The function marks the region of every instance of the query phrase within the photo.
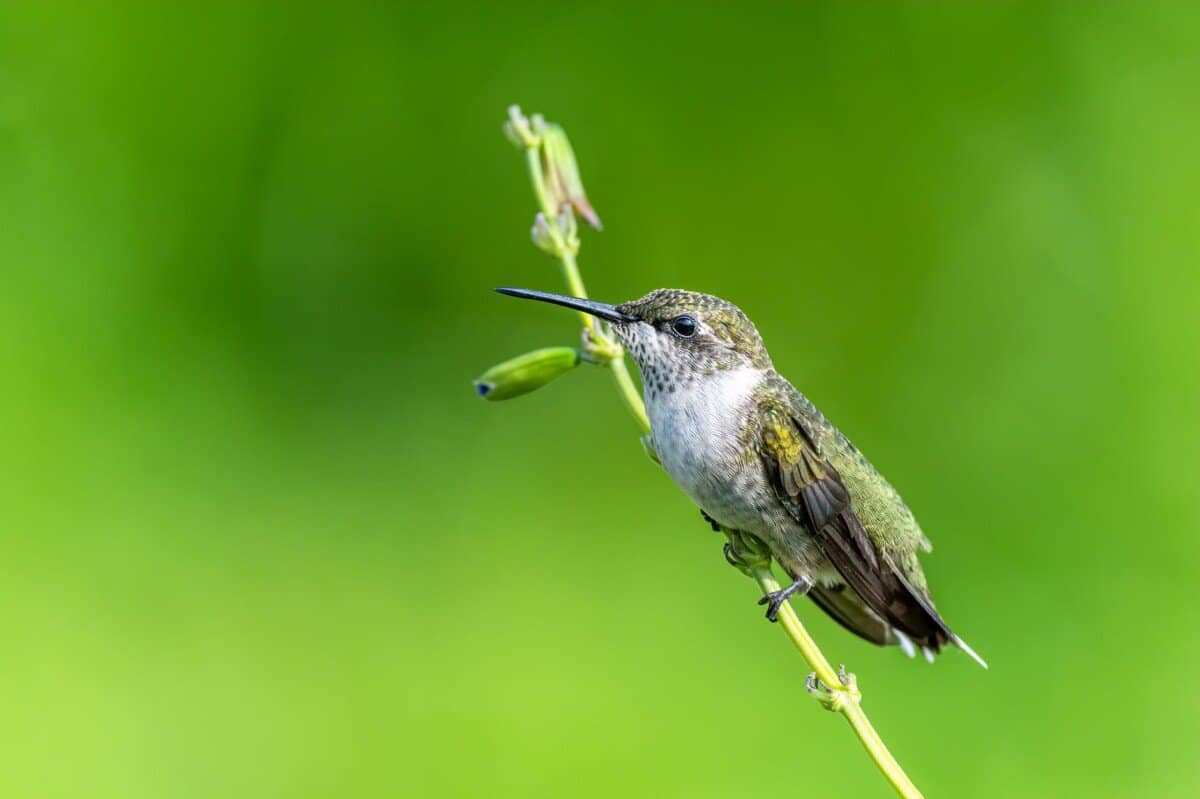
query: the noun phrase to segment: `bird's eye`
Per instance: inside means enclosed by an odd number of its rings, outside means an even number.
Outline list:
[[[698,327],[696,320],[692,317],[687,315],[676,317],[671,323],[671,330],[678,336],[682,338],[691,338],[696,334]]]

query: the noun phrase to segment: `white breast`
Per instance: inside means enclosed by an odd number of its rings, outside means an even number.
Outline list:
[[[699,378],[673,392],[660,392],[647,398],[647,410],[651,422],[654,447],[663,466],[675,482],[699,505],[712,513],[729,500],[730,487],[745,463],[741,428],[748,416],[744,410],[763,375],[762,371],[754,369],[737,369]]]

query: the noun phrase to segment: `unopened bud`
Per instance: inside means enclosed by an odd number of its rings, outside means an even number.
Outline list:
[[[575,215],[570,204],[563,204],[556,220],[558,228],[561,234],[565,247],[573,253],[578,253],[580,242],[578,235],[578,228]]]
[[[551,225],[542,212],[538,212],[535,218],[535,222],[530,231],[532,241],[538,248],[552,255],[558,255],[563,244],[562,238],[559,232]]]
[[[539,143],[539,137],[535,132],[529,119],[523,115],[519,106],[514,104],[508,108],[508,119],[503,126],[503,131],[512,143],[518,147],[536,147]]]
[[[544,127],[540,130],[541,154],[548,196],[554,208],[560,207],[567,203],[596,230],[602,229],[601,221],[587,199],[572,148],[564,130],[556,124],[542,123]]]
[[[515,147],[525,147],[526,145],[516,126],[510,121],[503,122],[502,129],[504,134]]]
[[[477,393],[488,400],[505,400],[531,392],[545,385],[572,369],[580,363],[579,351],[569,347],[552,347],[537,350],[518,356],[493,367],[473,382]]]

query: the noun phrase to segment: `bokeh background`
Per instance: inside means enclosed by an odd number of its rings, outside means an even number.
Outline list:
[[[490,364],[527,349],[577,340],[571,314],[497,297],[493,285],[561,286],[554,263],[527,240],[534,207],[519,154],[499,134],[506,105],[516,101],[567,126],[606,232],[584,234],[581,264],[594,297],[620,301],[666,285],[731,297],[759,323],[778,365],[899,485],[937,546],[926,567],[945,615],[993,664],[986,673],[953,651],[932,667],[854,640],[803,602],[799,610],[831,657],[858,672],[876,725],[928,797],[1193,796],[1200,794],[1200,596],[1200,356],[1200,82],[1200,8],[1195,4],[795,4],[461,5],[27,3],[0,8],[0,392],[3,555],[0,570],[0,795],[7,797],[627,797],[888,796],[888,790],[844,725],[803,694],[804,664],[755,606],[756,587],[722,562],[719,539],[642,451],[605,374],[583,369],[532,396],[496,405],[475,398],[469,381]]]

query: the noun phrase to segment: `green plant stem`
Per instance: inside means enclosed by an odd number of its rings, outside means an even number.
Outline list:
[[[525,150],[526,156],[526,162],[532,185],[539,208],[549,221],[553,221],[558,211],[551,202],[546,191],[544,172],[541,163],[541,158],[538,146],[527,146]]]
[[[651,427],[645,407],[639,395],[638,390],[628,370],[623,354],[620,358],[615,358],[609,363],[618,389],[627,406],[645,433],[651,432]]]
[[[877,766],[899,795],[908,799],[921,799],[922,795],[905,773],[871,723],[861,706],[861,696],[853,675],[842,676],[834,670],[802,624],[789,602],[779,607],[778,622],[813,670],[816,678],[830,691],[831,699],[828,707],[844,716]],[[756,568],[753,575],[764,594],[779,590],[781,586],[769,568]]]
[[[627,365],[623,350],[618,348],[609,336],[603,332],[592,316],[585,314],[581,314],[584,318],[589,334],[603,336],[603,342],[615,351],[607,365],[611,371],[618,389],[625,400],[627,406],[644,432],[649,433],[651,428],[645,408]],[[564,249],[559,259],[569,291],[576,296],[583,298],[587,296],[574,253]]]
[[[921,794],[892,755],[861,707],[861,697],[854,675],[843,675],[835,671],[802,624],[789,602],[780,607],[777,621],[807,662],[819,684],[813,692],[819,695],[823,705],[846,718],[871,758],[899,795],[905,799],[923,799]],[[644,403],[628,369],[623,350],[592,316],[580,313],[586,332],[607,360],[601,360],[611,371],[620,395],[644,432],[649,433],[651,429]],[[526,157],[529,174],[540,209],[550,225],[557,231],[561,240],[563,231],[558,230],[557,215],[561,209],[554,208],[548,195],[538,146],[526,146]],[[556,254],[569,290],[575,296],[582,298],[587,296],[573,250],[568,246],[560,246]],[[753,568],[753,575],[764,595],[781,587],[768,566]]]
[[[540,210],[553,229],[558,230],[557,216],[561,209],[555,208],[547,192],[544,173],[538,146],[525,147],[527,166],[534,191]],[[567,247],[562,246],[557,254],[570,293],[577,297],[586,298],[587,294],[574,255]],[[594,318],[586,313],[579,312],[579,316],[586,330],[594,337],[599,336],[602,341],[607,340]],[[561,239],[562,231],[558,231]]]
[[[581,320],[588,334],[610,354],[606,365],[610,369],[617,387],[638,424],[647,434],[650,430],[650,424],[642,401],[628,368],[623,351],[602,328],[591,315],[579,313]],[[526,147],[526,162],[539,208],[549,223],[556,228],[559,209],[553,207],[546,190],[544,173],[538,147]],[[568,290],[575,297],[586,298],[587,294],[574,252],[567,247],[561,247],[557,255]]]

